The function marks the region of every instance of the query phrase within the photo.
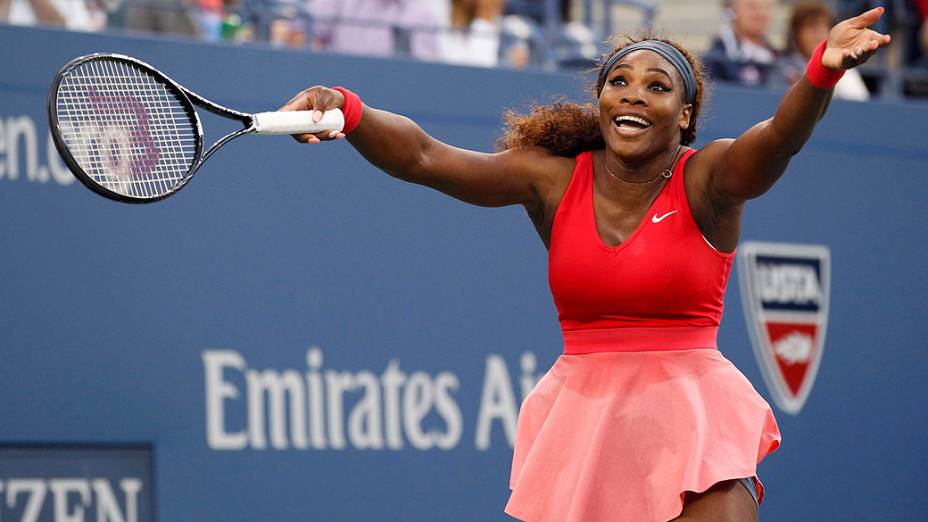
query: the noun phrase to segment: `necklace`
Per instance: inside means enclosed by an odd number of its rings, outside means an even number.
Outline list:
[[[667,167],[654,177],[646,181],[628,181],[614,174],[608,166],[608,162],[604,159],[604,165],[607,172],[610,175],[614,178],[624,183],[642,185],[651,183],[661,177],[668,179],[672,176],[673,172],[671,170],[675,163],[679,152],[683,145],[679,145],[675,151],[670,163]]]

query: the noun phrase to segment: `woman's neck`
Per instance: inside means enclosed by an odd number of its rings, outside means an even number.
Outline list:
[[[676,157],[681,147],[675,146],[666,151],[653,157],[639,160],[631,159],[624,159],[610,152],[608,148],[603,150],[603,166],[605,173],[619,183],[634,185],[656,183],[664,171],[669,169],[672,173]]]

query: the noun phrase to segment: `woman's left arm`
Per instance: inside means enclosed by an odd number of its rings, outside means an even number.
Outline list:
[[[824,114],[832,95],[832,89],[816,87],[807,73],[786,92],[773,118],[759,123],[734,140],[720,140],[710,144],[704,148],[709,176],[706,196],[715,208],[729,208],[741,205],[744,201],[764,194],[784,172],[792,156],[798,153],[810,136],[815,125]],[[882,16],[884,8],[876,8],[838,24],[831,30],[824,51],[821,55],[821,66],[832,72],[855,67],[865,62],[879,49],[889,44],[891,38],[867,28]]]

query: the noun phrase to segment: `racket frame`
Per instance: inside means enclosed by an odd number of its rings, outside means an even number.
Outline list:
[[[129,56],[112,53],[94,53],[75,58],[62,67],[56,75],[49,90],[48,101],[49,123],[53,140],[60,155],[77,179],[89,189],[106,198],[122,202],[137,204],[155,202],[164,199],[180,190],[189,182],[202,164],[223,145],[235,138],[256,131],[255,119],[253,115],[228,108],[211,101],[184,87],[150,64]],[[108,60],[125,62],[151,74],[159,80],[175,95],[191,118],[195,131],[195,149],[191,165],[184,177],[179,181],[166,193],[150,197],[138,197],[120,193],[106,189],[88,175],[74,158],[61,135],[60,123],[57,108],[59,86],[69,72],[80,65],[90,62]],[[214,114],[239,121],[243,124],[243,128],[223,136],[203,152],[203,127],[194,104]]]

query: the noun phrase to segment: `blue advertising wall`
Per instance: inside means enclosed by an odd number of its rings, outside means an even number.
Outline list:
[[[503,110],[562,95],[586,101],[584,77],[514,72],[21,28],[0,27],[0,232],[0,445],[151,446],[155,512],[159,521],[251,520],[503,520],[517,404],[561,351],[561,337],[546,280],[546,252],[521,208],[474,208],[424,188],[395,181],[364,162],[346,142],[304,146],[286,138],[242,138],[217,153],[180,194],[154,205],[130,206],[103,200],[74,182],[49,143],[45,108],[47,88],[56,70],[74,56],[102,50],[132,55],[160,67],[177,81],[220,103],[251,112],[275,109],[301,89],[316,83],[350,85],[370,105],[409,115],[434,136],[462,147],[491,151]],[[837,102],[775,189],[747,206],[744,239],[828,245],[832,255],[831,303],[825,351],[813,390],[798,416],[777,410],[784,445],[759,466],[768,494],[761,513],[765,520],[919,520],[928,510],[928,501],[916,488],[928,481],[924,385],[928,362],[924,349],[925,243],[928,109],[925,105]],[[716,87],[698,141],[736,135],[774,112],[774,94]],[[735,277],[727,294],[719,347],[772,403],[749,342]],[[26,497],[8,497],[0,510],[2,520],[18,520]],[[224,123],[206,119],[206,137],[221,135]],[[50,492],[41,519],[53,520]]]

